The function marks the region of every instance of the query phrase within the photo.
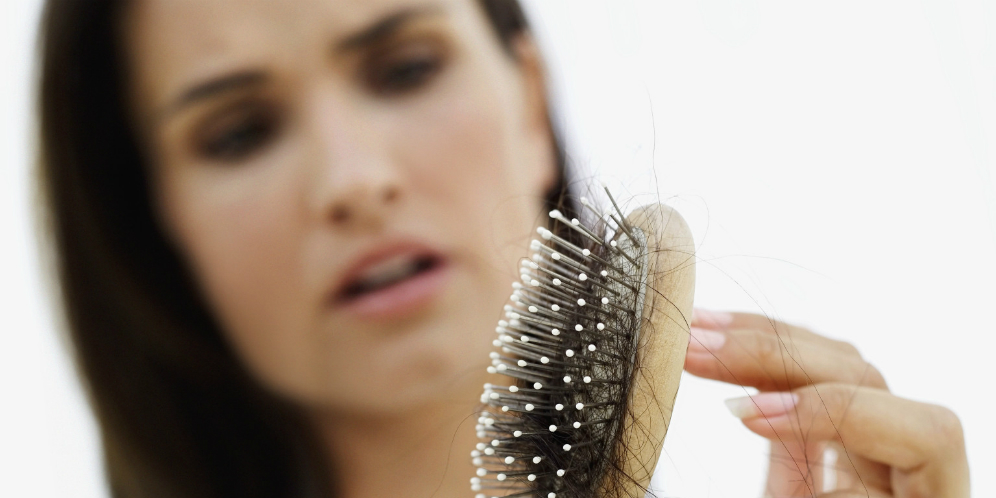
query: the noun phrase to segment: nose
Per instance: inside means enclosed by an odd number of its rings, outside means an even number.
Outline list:
[[[309,121],[311,130],[307,135],[311,141],[313,172],[311,210],[321,221],[338,229],[367,230],[381,228],[404,195],[399,169],[389,158],[388,145],[384,137],[356,105],[345,101],[327,98],[325,105],[312,106],[313,117]]]

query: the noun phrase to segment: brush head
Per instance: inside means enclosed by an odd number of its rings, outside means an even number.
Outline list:
[[[674,211],[657,203],[637,210],[625,220],[620,213],[596,213],[599,223],[586,225],[555,210],[549,213],[557,232],[540,227],[540,240],[532,241],[532,256],[522,262],[521,282],[516,282],[504,318],[498,325],[490,373],[503,375],[506,382],[485,385],[481,401],[487,405],[478,419],[477,430],[480,441],[471,455],[478,470],[470,485],[479,497],[502,496],[579,497],[592,496],[642,496],[654,468],[667,427],[688,338],[687,329],[694,269],[690,266],[692,245],[687,227]],[[582,206],[597,209],[582,198]]]

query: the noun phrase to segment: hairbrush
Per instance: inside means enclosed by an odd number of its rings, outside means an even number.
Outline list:
[[[498,327],[488,372],[503,377],[505,381],[485,384],[481,400],[484,404],[476,428],[480,441],[470,454],[478,474],[471,478],[471,488],[478,498],[512,496],[552,498],[644,496],[658,458],[669,421],[688,338],[688,324],[694,280],[693,245],[685,223],[672,209],[658,203],[642,207],[626,217],[606,188],[613,210],[604,212],[583,196],[580,200],[581,208],[590,210],[590,222],[567,218],[559,209],[550,212],[551,225],[537,229],[541,239],[531,241],[531,256],[521,261],[521,282],[517,282]]]

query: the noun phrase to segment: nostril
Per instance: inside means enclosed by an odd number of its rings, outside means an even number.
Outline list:
[[[331,216],[332,221],[338,223],[344,222],[349,219],[350,215],[349,209],[345,206],[340,205],[335,207],[332,211]]]

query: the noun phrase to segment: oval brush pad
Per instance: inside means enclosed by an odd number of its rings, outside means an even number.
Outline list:
[[[498,326],[489,372],[512,378],[508,385],[485,384],[481,401],[486,404],[476,427],[480,441],[470,455],[478,469],[470,484],[478,498],[494,496],[579,497],[643,496],[658,457],[669,420],[688,337],[687,333],[694,273],[691,238],[683,221],[671,208],[658,204],[644,206],[625,219],[610,193],[614,212],[602,213],[583,197],[580,203],[595,213],[596,222],[588,226],[555,210],[550,212],[554,230],[538,228],[541,240],[531,242],[532,256],[521,263],[521,282],[513,283],[513,293]],[[672,302],[664,292],[674,290],[681,302]]]

